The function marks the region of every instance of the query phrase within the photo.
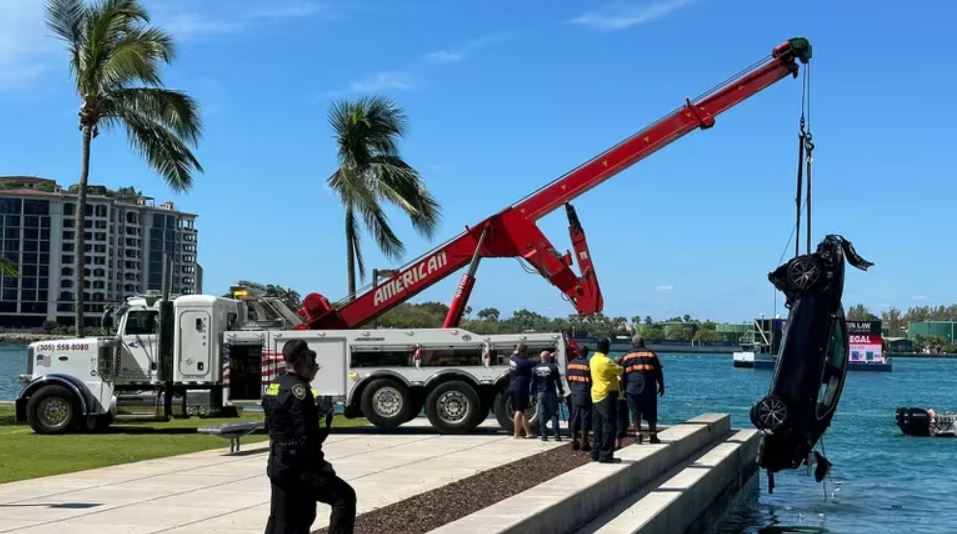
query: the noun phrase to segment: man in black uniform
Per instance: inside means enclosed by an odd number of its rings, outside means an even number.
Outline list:
[[[547,350],[540,353],[541,362],[532,369],[531,389],[537,396],[539,411],[539,430],[542,441],[547,441],[547,422],[551,418],[555,441],[561,441],[559,419],[559,400],[565,396],[559,368],[553,361],[553,354]]]
[[[324,460],[321,445],[328,435],[332,419],[331,411],[325,414],[325,429],[320,429],[318,419],[320,415],[310,384],[319,369],[314,353],[302,339],[293,339],[282,348],[287,371],[268,386],[262,405],[266,416],[265,425],[271,441],[267,470],[271,483],[272,497],[270,514],[265,534],[308,534],[316,515],[316,500],[332,506],[329,531],[334,534],[353,533],[356,511],[356,494],[352,487],[336,475],[331,465]]]
[[[641,335],[635,335],[632,340],[633,350],[624,356],[622,362],[624,387],[628,405],[636,431],[636,442],[641,444],[640,419],[644,419],[649,423],[650,443],[659,443],[656,427],[657,417],[657,408],[656,385],[658,396],[663,396],[665,390],[661,363],[656,353],[647,349]]]
[[[587,357],[588,353],[588,347],[582,347],[574,360],[569,363],[566,369],[566,377],[568,381],[571,394],[571,414],[569,428],[572,439],[572,448],[576,451],[580,449],[587,452],[591,450],[588,434],[591,427],[591,412],[592,408],[591,393],[591,376]]]

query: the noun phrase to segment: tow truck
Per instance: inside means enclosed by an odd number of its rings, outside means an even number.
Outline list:
[[[299,311],[301,322],[280,327],[250,320],[249,307],[239,300],[209,296],[182,296],[172,300],[154,297],[131,299],[116,315],[116,335],[30,344],[27,355],[27,373],[21,377],[23,388],[16,402],[16,420],[29,422],[34,431],[45,434],[106,427],[114,420],[157,419],[228,412],[260,401],[264,386],[279,372],[281,348],[289,339],[302,338],[317,352],[322,369],[313,383],[316,392],[341,406],[347,417],[363,416],[379,427],[395,427],[424,412],[439,432],[469,432],[492,412],[505,429],[511,426],[507,386],[507,357],[516,343],[523,343],[532,351],[555,350],[556,361],[563,370],[570,343],[559,333],[484,336],[458,328],[482,257],[515,257],[525,261],[565,295],[580,315],[602,311],[603,299],[584,231],[571,201],[613,176],[692,131],[712,127],[718,115],[782,79],[795,76],[811,57],[811,44],[804,38],[793,38],[775,47],[765,60],[697,98],[606,151],[387,276],[334,304],[318,293],[307,294]],[[441,329],[368,329],[375,318],[466,266]],[[535,222],[564,205],[574,252],[559,253]]]

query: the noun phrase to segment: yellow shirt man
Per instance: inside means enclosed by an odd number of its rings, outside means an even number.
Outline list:
[[[596,352],[589,363],[592,382],[591,395],[593,403],[598,403],[605,399],[610,392],[619,392],[619,378],[622,371],[622,367],[609,358],[605,353],[600,352]]]

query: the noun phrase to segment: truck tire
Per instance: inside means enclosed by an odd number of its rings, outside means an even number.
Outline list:
[[[414,417],[412,395],[408,388],[403,384],[391,378],[380,378],[374,380],[364,388],[360,402],[363,414],[373,425],[383,428],[395,428]]]
[[[455,434],[467,433],[475,429],[482,421],[481,404],[478,394],[472,386],[462,381],[450,381],[441,384],[434,388],[428,395],[426,399],[426,413],[430,422],[440,433]]]
[[[27,419],[31,428],[38,434],[61,434],[74,430],[79,420],[79,408],[73,393],[64,387],[56,385],[49,385],[42,388],[31,396],[27,405]]]
[[[492,408],[496,419],[501,429],[510,434],[513,432],[513,412],[510,405],[509,398],[509,394],[507,389],[499,389],[495,395]]]
[[[508,389],[501,389],[495,396],[493,403],[493,410],[497,421],[501,428],[510,434],[514,431],[513,424],[514,411],[512,408],[510,395]],[[527,412],[529,415],[529,423],[534,432],[538,430],[538,410],[537,397],[533,394],[529,400],[529,408]]]

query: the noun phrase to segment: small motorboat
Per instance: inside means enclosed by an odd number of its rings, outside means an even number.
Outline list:
[[[912,436],[957,437],[957,413],[950,411],[938,412],[932,409],[927,409],[912,407],[899,407],[896,412],[896,422],[903,434]]]

